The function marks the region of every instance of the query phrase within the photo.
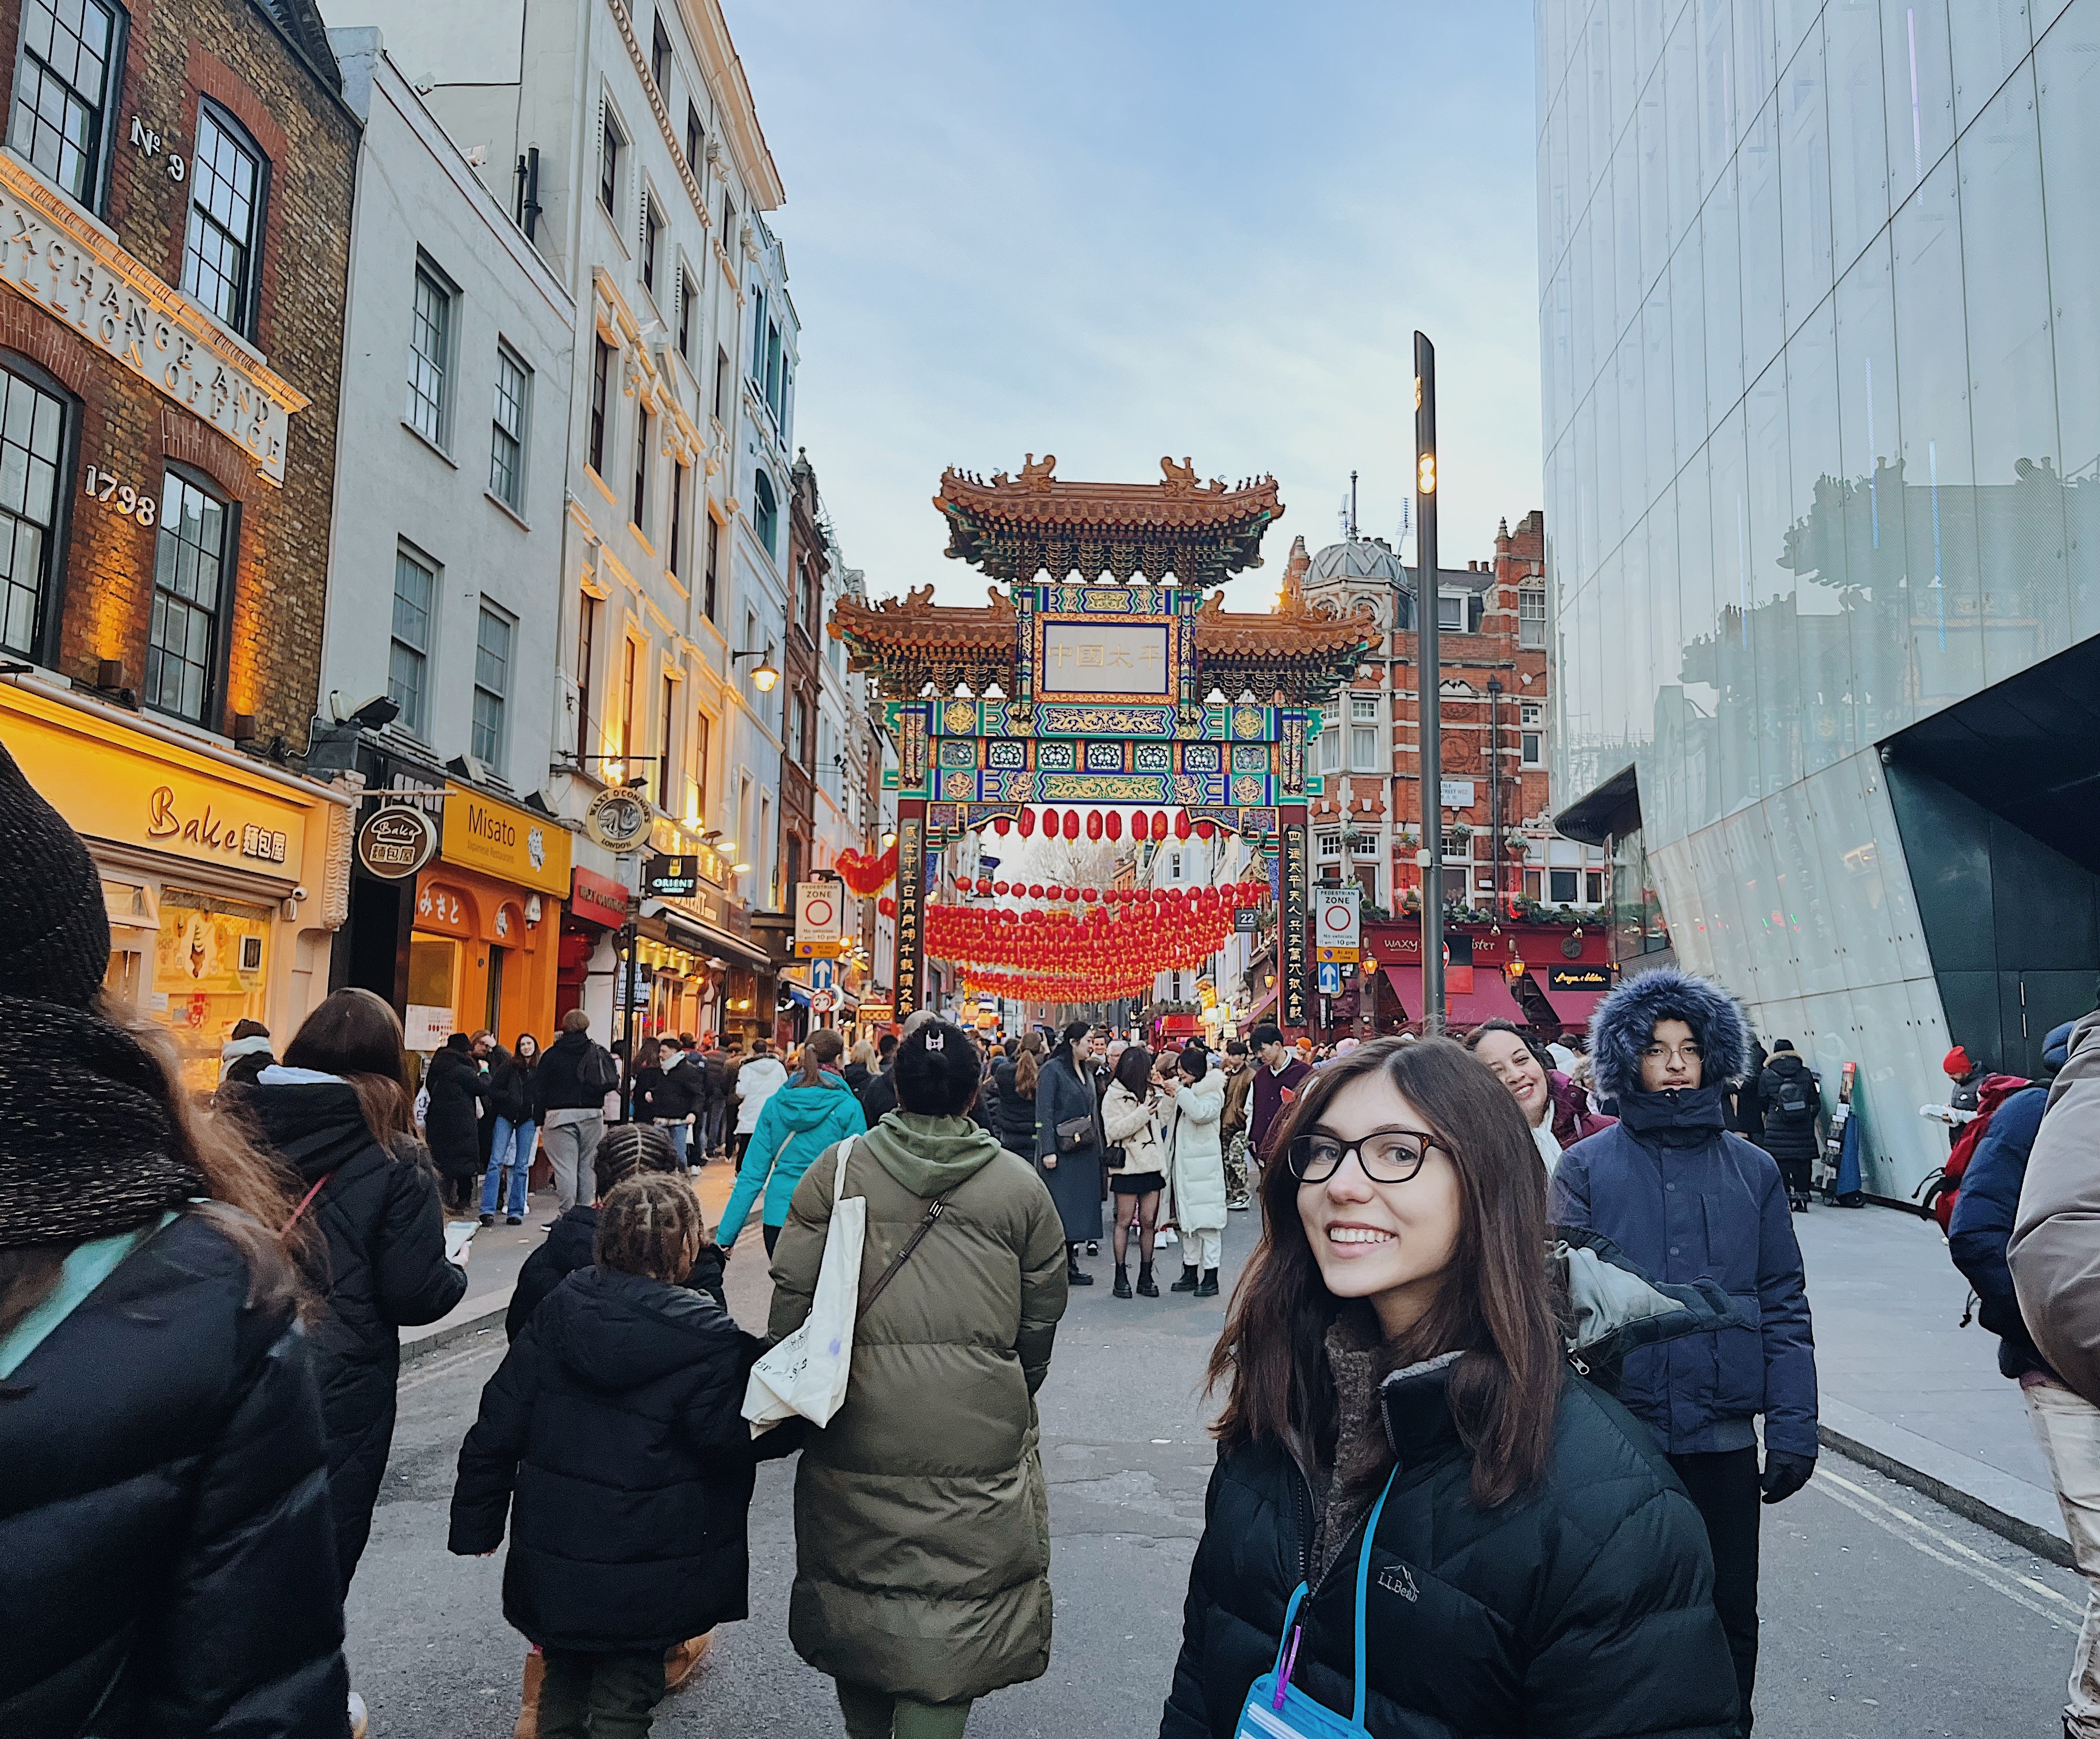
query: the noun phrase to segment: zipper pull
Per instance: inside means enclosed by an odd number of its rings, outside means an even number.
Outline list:
[[[1282,1670],[1278,1675],[1272,1707],[1279,1711],[1282,1709],[1302,1635],[1303,1626],[1294,1626],[1284,1656]]]
[[[1590,1367],[1577,1354],[1569,1353],[1568,1361],[1571,1367],[1577,1375],[1585,1377],[1590,1374]]]

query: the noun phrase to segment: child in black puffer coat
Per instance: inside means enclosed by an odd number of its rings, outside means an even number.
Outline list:
[[[677,1178],[646,1173],[621,1182],[600,1206],[594,1266],[572,1274],[539,1305],[483,1394],[479,1419],[463,1444],[452,1511],[450,1550],[458,1555],[490,1555],[499,1545],[516,1495],[504,1587],[505,1618],[545,1656],[537,1714],[542,1733],[584,1732],[586,1723],[646,1732],[650,1711],[665,1693],[665,1650],[748,1613],[747,1520],[757,1459],[790,1453],[801,1441],[792,1423],[753,1443],[740,1411],[747,1377],[763,1345],[710,1297],[685,1285],[705,1239],[702,1213],[690,1187]]]

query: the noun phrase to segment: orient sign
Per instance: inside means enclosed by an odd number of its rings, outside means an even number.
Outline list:
[[[262,476],[276,485],[285,482],[288,418],[306,408],[309,398],[266,368],[261,357],[117,245],[108,234],[17,161],[0,156],[0,280],[168,397],[234,441],[250,455]]]
[[[358,834],[355,848],[359,862],[371,874],[385,879],[403,879],[417,874],[435,856],[439,844],[438,830],[423,810],[396,803],[382,808],[368,817]]]

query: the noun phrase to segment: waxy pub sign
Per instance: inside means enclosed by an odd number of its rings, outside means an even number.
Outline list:
[[[265,367],[260,358],[117,244],[112,236],[11,157],[0,154],[0,280],[248,451],[262,477],[280,486],[285,482],[288,420],[310,400]]]

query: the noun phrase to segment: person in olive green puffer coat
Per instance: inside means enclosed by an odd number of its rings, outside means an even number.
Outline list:
[[[868,1202],[863,1296],[942,1200],[943,1209],[857,1327],[848,1395],[827,1429],[810,1431],[796,1479],[796,1574],[790,1602],[789,1640],[805,1662],[836,1680],[851,1739],[961,1734],[971,1699],[1047,1671],[1052,1632],[1048,1501],[1033,1396],[1047,1374],[1056,1328],[1067,1302],[1064,1228],[1041,1176],[968,1119],[981,1073],[977,1047],[960,1028],[937,1020],[901,1045],[894,1068],[900,1105],[849,1149],[845,1191]],[[814,1162],[796,1188],[774,1255],[770,1335],[778,1342],[808,1317],[834,1199],[835,1165],[830,1151]]]

